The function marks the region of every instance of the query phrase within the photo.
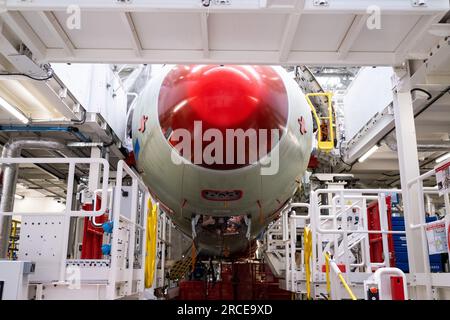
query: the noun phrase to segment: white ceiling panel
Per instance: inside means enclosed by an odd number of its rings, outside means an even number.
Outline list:
[[[131,40],[125,26],[120,17],[120,13],[114,12],[81,11],[80,29],[68,29],[67,22],[69,15],[65,12],[59,11],[55,13],[59,23],[71,40],[72,44],[78,49],[95,49],[99,48],[106,49],[126,49],[131,48]]]
[[[371,29],[364,27],[355,42],[352,48],[352,51],[363,52],[395,52],[398,47],[419,20],[421,16],[415,15],[382,15],[380,19],[381,27],[380,29]]]
[[[311,51],[309,52],[319,51],[324,52],[329,51],[333,52],[337,51],[350,26],[354,19],[355,15],[348,14],[342,15],[326,15],[313,14],[301,16],[292,48],[293,51]]]
[[[201,34],[200,14],[196,13],[185,14],[179,13],[132,13],[131,15],[135,26],[143,49],[168,49],[179,50],[183,49],[194,50],[198,50],[202,48]]]
[[[261,14],[257,15],[244,13],[234,14],[219,14],[210,14],[209,19],[209,29],[210,37],[209,41],[211,50],[238,50],[277,51],[280,47],[282,35],[286,24],[287,15],[283,14]]]
[[[23,41],[39,61],[62,62],[154,63],[246,63],[300,65],[399,65],[407,58],[427,57],[428,50],[440,40],[429,34],[428,30],[442,19],[450,8],[449,1],[437,0],[422,8],[413,7],[410,0],[389,1],[376,1],[382,13],[380,30],[369,30],[366,26],[367,15],[362,1],[337,0],[331,1],[329,6],[317,6],[311,1],[284,0],[250,1],[234,1],[226,5],[213,5],[207,8],[191,4],[188,8],[179,1],[166,2],[137,0],[123,5],[96,0],[79,2],[81,10],[81,28],[71,30],[67,25],[67,20],[70,16],[61,5],[73,0],[34,0],[30,2],[9,0],[7,6],[10,10],[2,14],[0,18],[16,33],[11,42]],[[56,27],[53,20],[53,13],[57,17]],[[41,22],[47,16],[47,23]]]
[[[29,11],[20,12],[22,15],[37,35],[48,48],[63,48],[59,40],[52,36],[52,34],[48,30],[45,24],[39,16],[34,12]]]

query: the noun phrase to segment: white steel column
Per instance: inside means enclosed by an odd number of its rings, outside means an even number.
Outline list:
[[[405,227],[406,233],[408,250],[409,270],[411,274],[422,273],[426,273],[429,269],[428,258],[422,250],[421,229],[411,229],[409,225],[422,223],[425,221],[420,221],[419,206],[419,189],[417,183],[408,188],[408,181],[412,180],[420,175],[416,133],[415,126],[412,99],[410,91],[410,77],[409,70],[401,69],[397,69],[394,78],[394,97],[393,101],[399,164],[403,202],[404,206]],[[423,287],[416,287],[412,293],[412,297],[416,299],[431,299],[431,292]]]
[[[91,164],[89,170],[89,174],[88,187],[89,191],[93,192],[97,189],[98,189],[100,182],[100,164],[96,163],[92,163],[94,164]],[[91,150],[91,158],[101,158],[101,150],[97,147],[92,147]]]
[[[165,282],[165,274],[166,242],[166,231],[167,219],[166,214],[159,209],[159,205],[157,205],[157,208],[159,215],[161,223],[161,232],[160,236],[161,246],[160,270],[160,279],[159,287],[163,287]]]
[[[444,196],[445,206],[446,211],[446,215],[449,215],[450,217],[450,203],[449,194],[445,194]]]

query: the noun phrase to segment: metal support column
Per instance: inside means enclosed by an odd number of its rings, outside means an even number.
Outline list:
[[[428,258],[422,250],[416,250],[413,248],[422,248],[421,229],[411,229],[409,225],[424,223],[420,221],[419,206],[419,189],[418,185],[414,185],[408,188],[408,182],[420,175],[415,125],[412,99],[410,91],[410,70],[406,67],[397,69],[393,79],[394,85],[394,96],[393,101],[399,164],[404,210],[405,226],[408,250],[409,269],[411,274],[429,272]],[[416,299],[431,299],[431,288],[427,288],[428,290],[421,286],[414,289],[412,297]]]
[[[88,187],[91,192],[95,191],[99,187],[100,183],[101,172],[100,171],[100,164],[94,163],[96,164],[91,164],[89,170],[89,178],[88,183],[89,183]],[[92,147],[91,150],[91,158],[101,158],[101,150],[97,147]]]

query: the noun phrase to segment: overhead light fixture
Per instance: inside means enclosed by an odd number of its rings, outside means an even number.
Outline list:
[[[379,145],[375,145],[370,149],[362,156],[358,159],[358,162],[362,163],[363,162],[379,149]]]
[[[28,124],[30,121],[30,119],[23,114],[19,109],[13,106],[4,99],[1,96],[0,99],[0,106],[7,111],[12,115],[25,124]]]
[[[15,199],[22,200],[24,199],[24,196],[22,195],[15,194]]]
[[[435,160],[436,163],[440,163],[448,159],[450,159],[450,153],[448,153],[444,155],[439,157]]]

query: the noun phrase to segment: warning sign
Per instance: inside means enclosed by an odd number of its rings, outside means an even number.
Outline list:
[[[437,184],[439,192],[441,196],[450,192],[450,159],[449,161],[442,165],[435,167],[435,171]]]
[[[448,233],[445,220],[440,220],[428,223],[427,223],[425,227],[428,243],[428,247],[430,255],[442,253],[448,253]]]

